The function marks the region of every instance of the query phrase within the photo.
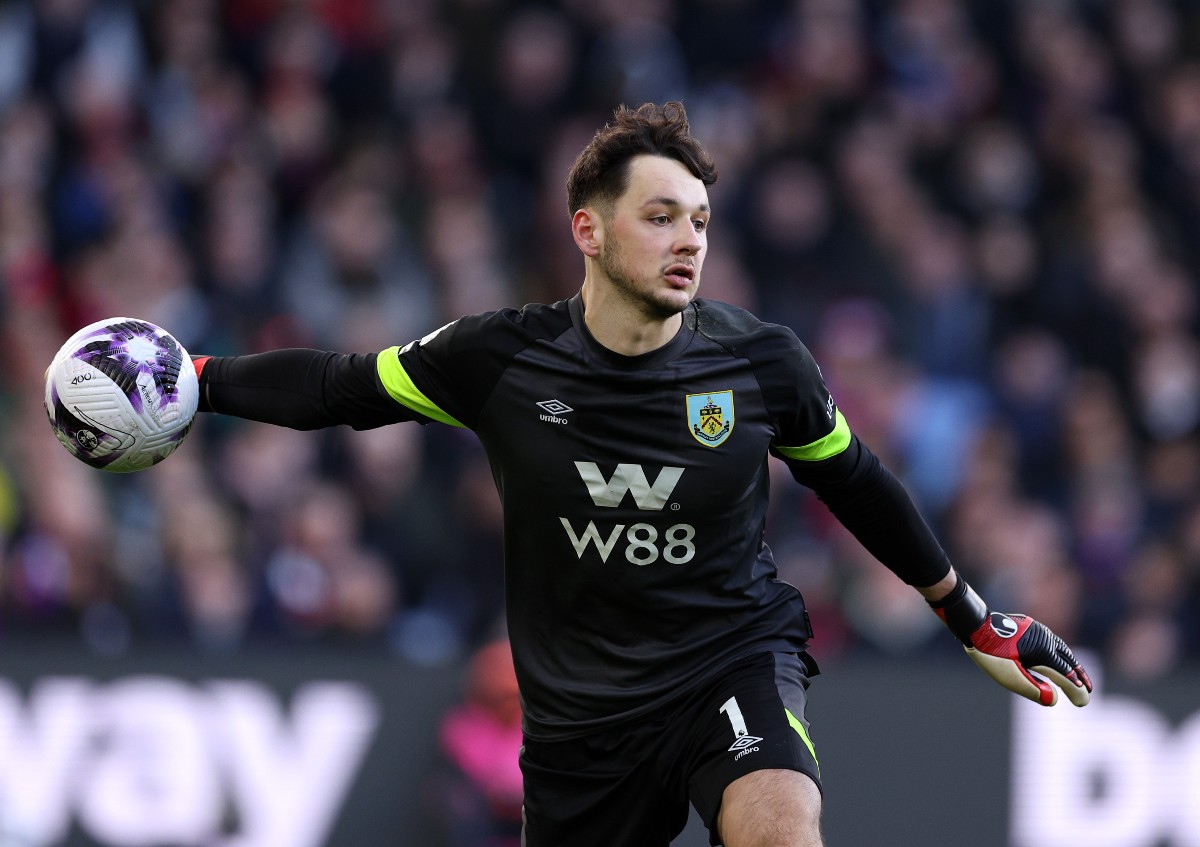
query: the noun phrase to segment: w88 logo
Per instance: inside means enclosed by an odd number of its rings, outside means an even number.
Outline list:
[[[633,524],[626,529],[626,524],[616,524],[605,538],[592,520],[581,535],[577,534],[567,518],[561,516],[560,520],[577,555],[581,560],[589,544],[594,544],[603,562],[607,562],[623,531],[626,542],[625,558],[634,565],[643,566],[653,564],[661,558],[671,564],[685,564],[695,556],[696,550],[694,545],[695,529],[691,524],[682,523],[673,525],[663,532],[661,542],[659,532],[653,525],[646,523]]]
[[[625,558],[634,565],[645,566],[663,560],[671,564],[684,564],[695,556],[695,527],[685,523],[674,524],[661,533],[653,524],[641,522],[630,525],[616,523],[606,536],[590,520],[581,534],[576,531],[567,517],[559,518],[578,557],[582,559],[589,544],[594,544],[603,562],[607,562],[623,532],[626,543]],[[627,495],[631,495],[638,509],[644,511],[661,511],[669,499],[683,473],[683,468],[664,466],[651,484],[642,465],[619,463],[610,478],[606,478],[594,462],[575,462],[575,466],[595,505],[604,508],[618,508]]]

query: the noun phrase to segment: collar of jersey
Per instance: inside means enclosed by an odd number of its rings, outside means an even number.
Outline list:
[[[587,327],[584,320],[584,310],[581,294],[577,294],[568,301],[568,305],[572,321],[588,354],[608,366],[624,370],[636,370],[652,368],[670,361],[677,357],[690,343],[696,331],[696,321],[693,313],[696,307],[694,302],[688,305],[680,329],[672,339],[662,346],[646,353],[633,356],[623,355],[609,349],[596,340]]]

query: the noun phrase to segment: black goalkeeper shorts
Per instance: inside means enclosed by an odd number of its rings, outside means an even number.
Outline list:
[[[714,827],[724,789],[737,778],[760,769],[787,769],[806,773],[820,786],[819,768],[805,716],[806,690],[818,668],[807,654],[762,653],[737,661],[711,682],[662,711],[634,724],[564,741],[526,740],[519,757],[524,779],[525,847],[666,847],[687,825],[689,800],[709,829],[711,844],[721,843]]]

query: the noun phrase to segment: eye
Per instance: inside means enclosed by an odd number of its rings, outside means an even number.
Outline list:
[[[648,219],[652,222],[660,224],[668,224],[670,220],[669,216],[664,214],[660,215],[656,215]]]
[[[692,222],[694,227],[697,232],[701,232],[705,231],[708,225],[708,221],[705,219],[697,219]]]

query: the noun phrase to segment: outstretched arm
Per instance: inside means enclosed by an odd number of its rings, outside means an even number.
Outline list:
[[[308,430],[343,424],[359,429],[368,429],[404,420],[421,419],[418,415],[395,401],[382,389],[376,371],[376,354],[344,354],[308,349],[293,348],[241,356],[219,357],[198,356],[192,358],[199,380],[200,411],[220,413],[301,430]]]
[[[903,486],[855,436],[846,448],[836,455],[817,462],[798,462],[783,455],[797,480],[813,489],[834,514],[876,558],[921,592],[935,612],[963,644],[969,656],[1000,685],[1043,705],[1053,705],[1057,699],[1057,689],[1034,674],[1042,674],[1054,682],[1077,707],[1088,704],[1092,685],[1087,673],[1061,638],[1040,623],[1025,615],[993,613],[979,596],[950,565],[949,560]]]

